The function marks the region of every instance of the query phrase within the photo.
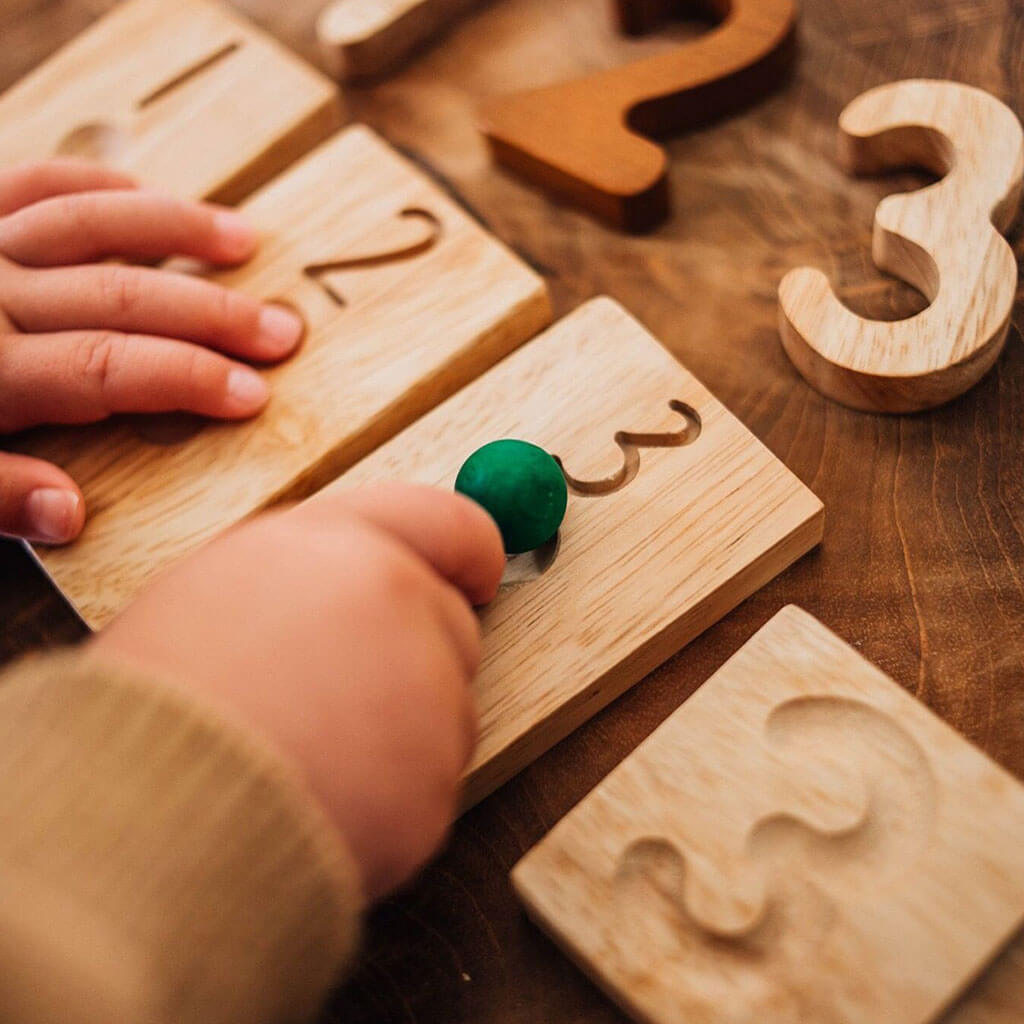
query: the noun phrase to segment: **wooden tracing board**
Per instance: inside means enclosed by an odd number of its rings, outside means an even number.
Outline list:
[[[127,0],[0,97],[0,167],[66,155],[102,160],[139,176],[146,183],[185,197],[236,201],[318,143],[342,123],[335,85],[263,32],[221,5],[202,0]]]
[[[531,914],[625,1010],[648,1024],[924,1024],[939,1016],[1024,920],[1024,788],[808,614],[791,606],[783,610],[532,850],[513,870],[513,883]]]
[[[122,419],[84,428],[39,430],[24,436],[16,448],[62,465],[82,487],[90,514],[82,537],[71,546],[36,551],[44,567],[89,626],[100,628],[160,569],[232,524],[278,501],[309,495],[544,327],[551,316],[545,283],[443,194],[441,190],[365,126],[354,126],[337,135],[241,207],[264,236],[259,254],[243,268],[211,277],[262,299],[284,301],[303,313],[308,329],[300,354],[266,373],[274,394],[263,416],[243,424],[194,423],[180,435],[175,425]]]
[[[575,483],[557,554],[543,575],[504,590],[483,613],[484,657],[476,692],[481,729],[478,751],[466,778],[464,804],[475,803],[603,707],[820,541],[823,525],[823,505],[639,324],[610,299],[594,299],[356,465],[328,490],[393,479],[451,488],[462,461],[480,445],[505,436],[538,443],[563,460],[564,469]]]

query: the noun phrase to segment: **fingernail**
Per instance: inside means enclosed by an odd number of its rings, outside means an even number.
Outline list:
[[[259,324],[261,336],[273,354],[282,356],[293,350],[301,339],[304,329],[304,323],[299,315],[286,307],[278,305],[266,305],[261,312]]]
[[[235,259],[243,259],[252,254],[258,244],[258,235],[255,229],[239,214],[229,211],[221,211],[214,216],[214,224],[226,256]]]
[[[243,412],[255,412],[265,404],[269,398],[269,389],[266,383],[259,374],[252,370],[244,368],[237,368],[230,372],[227,383],[229,396]]]
[[[40,488],[31,492],[26,499],[25,512],[34,538],[48,543],[64,543],[73,539],[81,499],[74,492],[57,488]]]

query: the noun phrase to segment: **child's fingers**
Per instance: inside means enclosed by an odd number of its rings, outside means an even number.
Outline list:
[[[293,514],[319,516],[340,508],[356,514],[388,532],[410,547],[447,581],[459,589],[473,605],[485,604],[494,598],[506,563],[504,548],[498,528],[491,517],[477,504],[460,495],[433,488],[392,483],[320,497],[299,507]]]
[[[78,329],[105,329],[177,338],[214,347],[231,355],[260,360],[278,360],[289,354],[300,341],[304,326],[296,313],[279,306],[265,305],[251,297],[187,275],[136,267],[105,264],[37,270],[14,268],[5,276],[0,300],[7,314],[23,331],[37,333]]]
[[[49,266],[77,264],[116,256],[145,259],[184,255],[222,266],[241,263],[253,254],[259,242],[256,232],[237,212],[208,204],[184,202],[162,194],[140,190],[92,192],[60,196],[38,202],[0,220],[0,253],[26,266]]]
[[[49,463],[22,455],[0,452],[0,533],[32,541],[56,544],[73,540],[80,532],[84,523],[85,505],[80,490],[66,473]]]
[[[331,530],[334,523],[355,517],[393,541],[424,570],[419,587],[429,602],[436,619],[457,652],[467,681],[475,675],[480,661],[480,626],[469,605],[486,603],[494,597],[506,561],[498,529],[483,510],[460,495],[426,487],[395,484],[386,485],[320,496],[285,513],[294,520],[302,520],[311,529]]]
[[[136,181],[126,174],[98,163],[69,159],[58,159],[41,163],[25,164],[0,173],[0,217],[32,204],[55,196],[79,192],[134,189]]]
[[[185,411],[223,419],[247,418],[259,412],[269,399],[268,387],[256,370],[198,346],[170,339],[103,331],[83,331],[44,335],[16,335],[6,337],[0,347],[0,432],[12,432],[43,423],[83,423],[97,421],[115,413]]]

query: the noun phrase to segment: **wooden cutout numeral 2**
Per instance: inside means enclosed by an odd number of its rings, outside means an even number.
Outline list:
[[[861,410],[898,413],[918,411],[952,400],[974,385],[994,364],[1006,342],[1017,285],[1017,263],[1012,249],[1002,236],[1018,214],[1024,180],[1024,133],[1015,114],[996,98],[979,89],[951,81],[906,80],[871,89],[847,106],[840,119],[841,162],[852,173],[871,173],[914,164],[946,177],[924,190],[886,197],[876,210],[872,256],[878,267],[917,288],[932,304],[916,317],[894,323],[866,320],[842,305],[822,272],[809,268],[793,269],[780,285],[780,332],[785,350],[801,374],[824,395]]]
[[[722,24],[701,39],[669,52],[568,82],[492,100],[481,109],[481,123],[496,160],[533,183],[590,211],[615,227],[631,231],[649,231],[670,215],[665,151],[644,135],[660,137],[677,133],[744,106],[778,84],[795,55],[796,0],[706,0],[696,6],[718,18]],[[644,32],[679,9],[678,0],[617,0],[620,24],[625,31]]]

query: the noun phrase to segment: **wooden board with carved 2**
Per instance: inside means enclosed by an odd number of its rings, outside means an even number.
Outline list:
[[[114,10],[0,97],[0,166],[66,155],[101,160],[137,175],[142,181],[184,197],[236,201],[317,144],[342,123],[335,85],[230,9],[205,0],[130,0]]]
[[[451,487],[462,462],[476,447],[501,437],[517,437],[540,445],[561,459],[574,486],[556,557],[541,576],[503,590],[483,614],[484,656],[476,690],[481,729],[477,754],[466,779],[464,804],[474,804],[699,634],[821,540],[822,504],[623,309],[607,298],[591,301],[369,456],[326,491],[391,479]]]
[[[532,915],[623,1008],[647,1024],[803,1024],[814,1021],[848,1024],[923,1024],[934,1019],[959,994],[1024,920],[1024,787],[811,617],[793,606],[783,610],[534,848],[512,871],[515,888]]]
[[[174,424],[120,421],[83,428],[38,431],[26,436],[19,448],[63,465],[82,487],[90,513],[85,531],[75,545],[39,552],[44,567],[90,626],[101,627],[158,570],[222,529],[278,501],[310,494],[547,325],[551,314],[544,282],[370,130],[358,125],[341,133],[245,204],[243,210],[265,236],[260,251],[248,265],[212,278],[263,299],[287,302],[302,313],[309,328],[299,355],[266,373],[274,389],[271,404],[260,418],[244,424],[194,424],[179,437]]]

